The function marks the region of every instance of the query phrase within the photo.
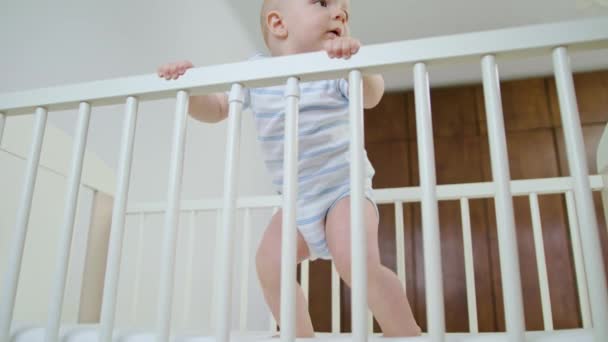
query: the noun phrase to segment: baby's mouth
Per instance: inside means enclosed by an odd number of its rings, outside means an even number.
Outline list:
[[[332,31],[328,31],[327,33],[331,39],[333,39],[337,38],[341,36],[341,32],[338,30],[330,30]]]

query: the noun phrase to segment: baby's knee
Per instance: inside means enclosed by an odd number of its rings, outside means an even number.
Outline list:
[[[336,266],[336,269],[342,280],[350,286],[351,282],[352,266],[352,259],[349,251],[346,253],[332,254],[332,259]],[[369,254],[366,260],[366,266],[367,278],[375,279],[377,275],[381,270],[382,266],[376,258],[370,257]]]
[[[263,285],[267,285],[272,284],[280,280],[280,270],[281,264],[280,251],[274,250],[267,248],[263,248],[262,246],[257,250],[256,257],[256,268],[259,278]]]

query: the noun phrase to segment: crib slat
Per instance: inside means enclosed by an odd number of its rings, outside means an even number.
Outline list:
[[[309,260],[304,260],[301,264],[301,276],[300,274],[301,282],[301,286],[303,290],[304,295],[307,301],[309,298],[309,264],[310,264]]]
[[[482,58],[482,69],[484,94],[487,117],[488,132],[493,182],[496,188],[495,202],[500,264],[504,297],[506,329],[510,339],[516,341],[523,341],[525,328],[517,242],[515,230],[513,205],[510,184],[510,176],[503,114],[497,65],[494,56],[488,55]]]
[[[113,207],[111,228],[106,270],[101,314],[100,337],[100,342],[110,342],[112,338],[114,325],[116,301],[122,248],[124,232],[124,224],[129,185],[137,117],[138,101],[135,97],[128,97],[126,103],[125,114],[123,126],[119,164],[117,171],[118,173],[116,191],[116,196]]]
[[[275,319],[271,311],[269,309],[269,329],[271,333],[276,333],[277,331],[277,324]],[[272,218],[279,210],[279,208],[278,207],[274,207],[272,211]]]
[[[572,250],[575,268],[579,301],[582,319],[583,328],[587,329],[592,327],[587,281],[585,273],[585,267],[581,248],[580,233],[574,199],[574,195],[571,190],[566,193],[566,203],[568,216],[569,228],[572,246]]]
[[[232,268],[234,257],[234,246],[233,239],[235,227],[238,172],[240,159],[240,150],[241,118],[244,100],[243,86],[235,83],[232,87],[229,99],[230,106],[229,111],[229,125],[228,140],[226,150],[223,210],[220,248],[219,267],[218,271],[220,278],[216,285],[220,285],[217,290],[219,303],[216,308],[217,324],[215,331],[217,342],[228,342],[230,337],[231,322]]]
[[[0,113],[0,146],[1,146],[4,129],[6,116],[2,113]]]
[[[80,103],[77,128],[74,140],[71,165],[67,181],[66,198],[66,205],[63,220],[64,223],[59,244],[58,256],[56,262],[55,279],[51,295],[51,302],[45,336],[45,342],[53,342],[57,341],[65,291],[66,280],[71,249],[76,211],[84,157],[91,111],[91,106],[85,102]]]
[[[159,301],[157,315],[157,342],[164,342],[169,341],[172,315],[172,306],[177,237],[179,219],[180,199],[185,146],[187,115],[189,95],[187,91],[178,91],[176,104],[170,169],[168,190],[167,209],[165,216],[160,275]]]
[[[463,242],[465,265],[467,296],[469,327],[471,333],[478,333],[478,319],[476,299],[476,289],[474,267],[474,259],[471,228],[469,202],[467,198],[463,198],[460,200],[461,208],[461,216],[463,232]]]
[[[21,201],[17,215],[16,223],[12,242],[10,243],[11,249],[7,271],[3,288],[2,298],[0,302],[0,341],[9,341],[11,324],[13,314],[18,282],[20,273],[23,254],[34,190],[46,124],[48,114],[45,108],[39,107],[36,110],[32,142],[25,171],[25,175]]]
[[[422,195],[422,203],[423,243],[427,307],[428,323],[428,328],[431,341],[436,342],[444,341],[445,335],[445,326],[444,303],[442,272],[437,195],[436,188],[436,174],[430,96],[430,88],[427,69],[425,63],[417,63],[414,68],[416,118],[420,183]]]
[[[188,243],[187,250],[187,254],[185,270],[186,275],[183,302],[183,314],[181,322],[182,322],[183,326],[187,328],[190,321],[192,302],[191,298],[192,290],[193,273],[196,271],[193,269],[196,238],[197,232],[196,228],[197,212],[191,211],[189,215],[188,235],[187,242]]]
[[[216,209],[216,216],[215,241],[213,255],[214,260],[213,285],[211,293],[211,309],[209,313],[209,327],[215,327],[218,322],[218,317],[215,316],[220,312],[218,306],[220,302],[218,299],[220,283],[220,267],[221,247],[222,235],[221,237],[222,227],[222,209]]]
[[[340,300],[340,278],[338,273],[334,261],[331,262],[332,268],[331,272],[332,292],[331,296],[332,300],[332,333],[341,333],[340,324],[341,319]]]
[[[351,193],[350,198],[352,271],[351,288],[352,322],[353,342],[366,342],[368,337],[367,272],[367,240],[364,216],[364,186],[365,182],[364,165],[364,160],[363,95],[362,73],[356,70],[349,73],[349,85],[350,141],[350,181]]]
[[[532,219],[534,240],[539,278],[539,283],[541,295],[541,300],[543,313],[544,327],[545,331],[553,331],[553,321],[550,297],[550,291],[549,287],[546,263],[542,230],[542,224],[537,194],[531,193],[529,197]]]
[[[404,235],[404,229],[403,202],[394,202],[395,212],[396,242],[397,264],[397,273],[400,280],[405,291],[407,289],[406,278],[405,265],[406,261],[405,258]]]
[[[591,303],[592,320],[594,324],[594,335],[595,341],[608,341],[608,325],[600,322],[608,322],[608,290],[593,200],[588,179],[588,170],[585,150],[573,79],[567,49],[563,47],[554,48],[553,55],[554,70],[560,107],[562,124],[569,167],[574,183],[574,192],[579,222],[581,227],[580,231],[586,271],[589,282],[589,296],[594,299]]]
[[[248,304],[249,274],[250,246],[251,224],[251,216],[250,209],[246,208],[244,212],[243,225],[241,255],[241,282],[240,319],[240,331],[245,332],[247,328]]]
[[[270,323],[269,329],[271,333],[276,333],[277,331],[277,325],[276,321],[272,315],[272,313],[270,314],[269,325]]]
[[[140,213],[138,216],[138,234],[136,252],[135,277],[133,284],[133,289],[131,309],[131,321],[134,327],[137,322],[137,317],[139,297],[139,290],[141,281],[143,266],[143,258],[144,236],[145,238],[144,232],[145,226],[146,214]]]
[[[296,205],[298,189],[298,123],[300,90],[299,85],[299,79],[292,77],[287,80],[285,97],[286,103],[284,162],[283,204],[282,221],[281,266],[281,291],[280,304],[281,342],[295,341],[295,328],[296,320],[295,313],[297,244],[296,217]]]

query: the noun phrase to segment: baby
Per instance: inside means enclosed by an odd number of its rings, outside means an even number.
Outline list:
[[[297,221],[298,230],[297,261],[320,258],[332,259],[342,279],[350,286],[351,282],[350,205],[349,201],[350,185],[348,113],[349,103],[348,84],[345,79],[301,83],[299,138]],[[358,52],[361,43],[349,35],[349,0],[264,0],[261,13],[261,26],[264,40],[272,57],[325,50],[330,58],[349,58]],[[385,336],[418,336],[421,331],[414,319],[404,290],[395,274],[380,263],[378,240],[378,210],[372,198],[371,185],[374,170],[366,156],[365,220],[367,233],[368,297],[369,306],[380,325]],[[284,111],[284,86],[247,89],[245,108],[249,107],[254,114],[258,136],[266,166],[272,177],[277,192],[281,193],[283,181]],[[281,210],[272,217],[258,248],[255,263],[265,299],[280,326],[280,274],[276,271],[281,269]],[[228,116],[228,97],[224,92],[208,95],[190,97],[189,112],[194,118],[206,122],[219,122]],[[314,337],[313,326],[302,289],[298,285],[296,297],[296,336],[301,337]],[[381,75],[367,75],[363,77],[364,108],[372,108],[378,104],[384,92],[384,81]],[[189,61],[165,64],[158,68],[158,75],[168,80],[178,78],[193,66]],[[257,54],[254,59],[269,57]]]

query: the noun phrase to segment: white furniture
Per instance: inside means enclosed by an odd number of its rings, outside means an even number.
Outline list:
[[[117,278],[121,251],[138,103],[149,99],[176,97],[177,101],[167,203],[160,208],[152,206],[132,209],[130,213],[166,209],[165,232],[162,254],[160,305],[155,334],[125,337],[125,341],[169,341],[175,252],[176,215],[181,211],[198,211],[224,209],[221,248],[226,264],[218,269],[221,279],[216,314],[216,333],[214,337],[194,339],[224,342],[230,340],[232,234],[237,208],[280,207],[280,198],[237,198],[235,188],[243,88],[313,80],[348,76],[350,80],[352,173],[351,183],[354,210],[362,203],[362,139],[361,73],[388,72],[406,67],[414,68],[418,128],[421,187],[377,191],[377,199],[383,203],[422,202],[426,283],[432,286],[426,293],[429,333],[419,341],[522,341],[527,337],[532,341],[608,341],[608,301],[608,296],[591,190],[606,191],[605,176],[589,176],[588,172],[568,55],[568,51],[608,47],[608,18],[600,18],[573,22],[559,23],[366,46],[350,61],[328,61],[322,52],[194,69],[175,82],[166,83],[151,75],[0,95],[0,117],[36,113],[36,125],[11,256],[10,266],[0,301],[0,342],[8,341],[31,200],[47,114],[54,110],[80,106],[83,131],[92,105],[126,103],[121,156],[118,172],[108,265],[106,275],[101,325],[81,332],[77,327],[70,341],[85,341],[98,334],[104,342],[123,335],[114,329]],[[475,198],[495,198],[500,258],[505,305],[506,334],[445,334],[437,202],[446,199],[460,200],[466,235],[468,226],[468,200]],[[581,240],[573,239],[573,251],[578,261],[578,288],[594,300],[588,301],[583,293],[581,303],[585,328],[573,331],[525,333],[518,257],[514,225],[512,196],[529,196],[533,217],[538,217],[537,195],[548,193],[565,193],[572,230]],[[510,179],[500,96],[499,77],[496,59],[550,54],[553,58],[571,177],[517,182]],[[493,177],[492,183],[436,186],[427,66],[434,63],[456,63],[463,60],[477,60],[482,68]],[[227,172],[224,201],[181,203],[179,199],[184,147],[184,121],[188,95],[229,89],[233,89],[230,98],[230,126],[227,151]],[[345,340],[361,342],[370,339],[365,299],[367,287],[363,253],[365,236],[359,211],[352,210],[353,234],[359,238],[353,240],[353,336],[319,335],[318,340]],[[295,278],[294,215],[285,215],[284,226],[289,227],[291,234],[284,234],[282,297],[283,341],[294,341],[294,314],[293,287],[288,278]],[[67,257],[62,257],[58,262],[54,310],[50,314],[46,331],[46,341],[57,341]],[[295,158],[285,158],[292,163],[285,167],[287,184],[283,207],[293,208]],[[542,258],[540,275],[545,322],[551,322],[547,281]],[[297,122],[297,93],[291,92],[285,95],[291,123]],[[22,332],[12,330],[18,341],[33,341],[43,333],[39,328]],[[75,151],[70,185],[78,184],[81,161],[78,147]],[[247,341],[268,340],[269,332],[259,335],[246,333],[232,340]],[[70,239],[72,210],[66,208],[65,242]],[[288,135],[287,150],[293,151],[295,134]],[[472,272],[472,259],[469,245],[467,272]],[[470,305],[469,315],[476,318],[475,305]],[[73,195],[65,207],[72,206]],[[538,220],[534,220],[536,229],[540,229]],[[605,165],[605,151],[600,158]],[[471,331],[477,329],[473,320]],[[602,148],[606,151],[605,138]]]

